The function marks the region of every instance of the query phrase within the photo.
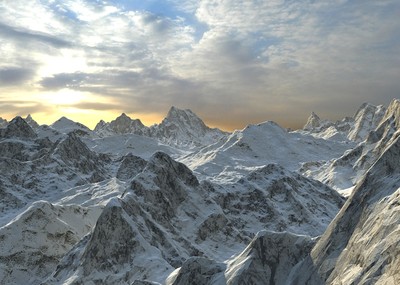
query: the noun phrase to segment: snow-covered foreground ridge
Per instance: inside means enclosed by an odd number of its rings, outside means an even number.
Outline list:
[[[388,107],[363,104],[354,116],[334,123],[321,119],[313,112],[302,131],[289,132],[273,122],[265,122],[230,133],[207,127],[192,111],[172,107],[161,124],[148,127],[124,114],[109,123],[101,121],[93,131],[64,117],[49,126],[39,126],[30,115],[24,119],[18,117],[9,122],[0,119],[0,284],[352,284],[399,284],[400,212],[399,202],[400,180],[400,100],[394,100]],[[353,188],[347,201],[335,189],[342,191]]]

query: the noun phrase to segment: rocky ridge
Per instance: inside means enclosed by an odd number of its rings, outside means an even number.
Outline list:
[[[207,127],[200,118],[190,110],[182,110],[172,106],[164,120],[159,124],[148,127],[144,126],[139,119],[132,119],[124,113],[113,121],[109,123],[101,121],[96,125],[94,132],[104,137],[121,134],[134,134],[154,138],[170,145],[188,148],[194,148],[204,146],[215,142],[227,134],[219,129],[214,129]]]
[[[343,141],[344,140],[348,140],[356,142],[361,142],[366,139],[370,131],[373,131],[379,124],[385,113],[386,109],[383,105],[376,106],[366,103],[362,104],[353,117],[347,117],[336,122],[332,122],[328,120],[321,120],[313,111],[303,128],[303,131],[317,137],[327,139]]]
[[[320,234],[339,209],[342,203],[340,196],[330,189],[317,182],[300,178],[278,166],[272,165],[261,171],[253,173],[230,189],[207,182],[200,183],[190,170],[184,165],[173,160],[166,154],[157,152],[147,163],[141,172],[134,177],[130,185],[121,198],[115,199],[106,206],[89,237],[81,241],[63,260],[46,284],[63,284],[66,280],[85,283],[91,280],[97,282],[127,284],[136,279],[145,279],[152,275],[151,281],[163,282],[174,269],[189,263],[193,256],[216,261],[215,265],[222,263],[239,250],[243,250],[258,231],[266,228],[296,231],[302,234],[310,233],[314,235]],[[291,208],[293,209],[293,220],[278,217]],[[213,268],[208,265],[212,272],[222,272],[223,265]],[[324,203],[318,198],[312,199],[303,195],[317,196],[323,195]],[[282,189],[283,183],[293,183],[291,187]],[[320,213],[311,216],[309,210]],[[300,213],[297,220],[294,213]],[[119,268],[117,274],[113,268]],[[252,183],[253,189],[248,189]],[[273,203],[279,200],[280,204]]]
[[[296,269],[292,274],[290,284],[397,284],[400,280],[398,269],[400,265],[398,257],[400,239],[398,233],[398,222],[400,218],[400,213],[398,205],[398,199],[400,188],[399,166],[400,150],[400,132],[396,131],[388,142],[379,158],[365,174],[344,206],[313,249],[310,255]]]
[[[172,127],[158,138],[129,133],[102,137],[65,118],[53,126],[34,126],[32,118],[17,118],[0,129],[0,213],[0,283],[19,284],[23,281],[32,284],[85,284],[89,282],[108,284],[235,284],[393,284],[399,283],[398,264],[399,179],[398,175],[400,108],[399,100],[394,100],[384,112],[364,104],[353,118],[347,118],[327,128],[338,134],[327,140],[309,136],[310,132],[288,132],[272,122],[251,126],[202,149],[188,145],[180,127]],[[338,193],[322,183],[296,173],[298,166],[303,173],[337,188],[356,184],[355,189],[333,221],[344,201]],[[165,124],[176,121],[187,130],[194,120],[174,111]],[[322,129],[325,123],[315,114],[308,125]],[[237,179],[208,181],[220,172],[220,177]],[[359,145],[346,139],[351,132]],[[178,133],[177,140],[166,140]],[[187,163],[194,171],[176,160]],[[180,144],[185,151],[177,149]],[[166,150],[170,155],[157,150]],[[200,122],[196,128],[203,128]]]

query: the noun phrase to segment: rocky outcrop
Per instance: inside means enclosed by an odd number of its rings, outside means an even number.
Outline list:
[[[400,182],[400,132],[396,132],[392,137],[380,157],[363,177],[356,187],[354,192],[313,249],[310,255],[295,270],[290,284],[397,284],[400,280],[400,276],[398,271],[399,263],[398,257],[400,253],[399,249],[400,239],[398,233],[398,224],[400,220],[400,213],[397,200],[399,196]]]
[[[121,158],[121,163],[118,169],[116,176],[119,179],[124,181],[128,181],[135,177],[138,174],[143,171],[143,170],[147,163],[146,160],[143,159],[130,153]]]
[[[353,141],[360,142],[366,139],[370,131],[373,131],[378,125],[381,121],[385,113],[385,109],[382,105],[378,106],[374,106],[365,102],[359,109],[356,113],[354,117],[354,124],[349,131],[348,138]]]
[[[70,132],[65,139],[58,143],[55,149],[54,154],[55,156],[60,158],[66,165],[76,168],[79,172],[87,175],[91,174],[91,182],[98,182],[105,179],[107,176],[105,172],[102,168],[107,161],[108,157],[103,155],[101,158],[98,154],[91,151],[74,132]]]
[[[273,230],[278,232],[287,231],[300,234],[307,234],[313,236],[321,235],[326,226],[333,218],[344,203],[343,198],[335,191],[323,184],[314,180],[308,179],[298,174],[291,172],[276,164],[270,164],[258,170],[253,171],[246,177],[241,179],[230,187],[227,192],[226,189],[215,186],[215,191],[212,195],[217,203],[224,209],[224,214],[232,223],[237,228],[244,232],[253,232],[251,228],[266,229]],[[251,220],[251,224],[246,223]]]
[[[99,212],[92,209],[76,206],[55,206],[47,202],[41,201],[35,203],[14,220],[5,226],[0,228],[0,284],[20,284],[24,282],[31,284],[40,284],[44,277],[53,271],[60,260],[90,229],[92,221],[98,217]]]
[[[337,140],[350,140],[358,143],[364,141],[370,132],[374,130],[380,123],[385,113],[386,108],[382,105],[376,106],[366,103],[362,104],[353,117],[347,117],[341,120],[334,122],[320,119],[314,112],[311,114],[303,128],[303,131],[317,137],[326,139]]]
[[[77,282],[119,283],[124,284],[138,280],[149,280],[163,283],[175,268],[180,268],[169,282],[173,284],[185,284],[189,279],[202,285],[217,279],[225,272],[226,267],[222,262],[244,248],[260,229],[289,229],[301,233],[320,234],[338,210],[343,200],[330,189],[317,182],[309,180],[275,165],[271,165],[252,173],[246,178],[233,185],[216,185],[209,182],[200,183],[190,170],[184,165],[175,161],[165,153],[157,152],[150,159],[142,171],[133,177],[129,187],[120,198],[111,201],[100,216],[92,233],[87,239],[81,241],[65,258],[46,284],[61,284],[67,280]],[[229,272],[236,272],[240,262]],[[253,256],[254,251],[244,253]],[[296,253],[295,248],[290,248],[291,252]],[[300,249],[299,242],[294,242]]]
[[[288,272],[299,262],[305,258],[310,252],[316,240],[308,236],[301,236],[285,232],[274,232],[264,231],[258,233],[246,249],[240,254],[228,263],[228,267],[225,276],[227,280],[226,284],[232,285],[249,284],[285,284],[288,276]]]
[[[319,116],[313,112],[312,112],[303,128],[303,129],[308,131],[313,130],[320,128],[323,123]]]
[[[114,120],[109,123],[101,121],[96,125],[94,132],[103,137],[125,134],[135,134],[154,138],[170,145],[190,148],[199,147],[214,143],[227,134],[218,129],[209,128],[199,117],[190,110],[182,110],[172,106],[165,119],[159,124],[148,127],[144,126],[139,119],[132,119],[124,113]]]
[[[221,278],[226,269],[226,265],[222,263],[217,263],[216,261],[205,258],[199,257],[192,257],[185,261],[183,265],[169,276],[166,281],[166,285],[180,285],[193,284],[200,285],[219,284],[223,283],[218,283],[218,279],[222,279]]]
[[[383,115],[381,111],[386,109],[381,106],[376,107],[366,104],[359,110],[357,114],[361,113],[363,116],[367,116],[369,119],[361,120],[366,124],[371,127],[376,124],[376,128],[369,131],[364,141],[353,148],[346,151],[343,155],[338,158],[316,167],[312,165],[304,165],[300,172],[308,176],[318,180],[331,186],[338,190],[346,189],[355,185],[367,171],[379,158],[388,145],[394,134],[399,128],[396,122],[400,121],[400,100],[393,100]],[[381,117],[381,121],[377,123],[373,121]],[[364,134],[370,128],[364,128]],[[360,114],[358,117],[362,117]]]
[[[6,127],[8,123],[7,120],[0,117],[0,128],[2,128]]]
[[[189,259],[178,269],[169,276],[166,281],[166,285],[179,285],[190,284],[209,285],[213,284],[224,285],[259,284],[285,284],[289,273],[294,266],[308,255],[315,244],[316,239],[313,239],[307,236],[301,236],[285,232],[279,232],[263,231],[258,233],[247,247],[240,254],[224,263],[217,263],[216,261],[199,257],[194,257]]]
[[[147,136],[149,135],[149,128],[144,125],[139,119],[132,119],[123,112],[119,117],[109,123],[107,123],[102,120],[95,127],[94,131],[102,136],[106,136],[118,134],[128,134],[128,133]]]
[[[25,120],[20,117],[15,117],[4,129],[0,129],[0,138],[13,138],[28,139],[32,139],[37,137],[36,133],[33,130]]]
[[[39,124],[34,120],[30,114],[25,118],[25,120],[28,124],[29,125],[30,125],[32,129],[35,129],[39,127]]]

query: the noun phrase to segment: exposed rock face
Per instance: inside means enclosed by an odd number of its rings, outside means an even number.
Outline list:
[[[0,117],[0,128],[2,128],[6,127],[8,123],[7,120]]]
[[[177,238],[181,234],[177,217],[177,212],[187,198],[187,190],[199,187],[197,179],[184,165],[176,162],[163,153],[156,153],[148,163],[141,173],[136,176],[122,199],[116,199],[109,203],[99,218],[93,232],[88,240],[76,246],[79,251],[73,251],[60,265],[49,284],[62,283],[74,274],[77,282],[86,282],[90,280],[108,283],[121,283],[131,281],[135,279],[146,279],[146,276],[159,276],[159,281],[164,280],[169,272],[173,271],[173,266],[178,266],[189,256],[187,251],[196,252],[195,246],[184,238]],[[119,273],[115,274],[115,267]],[[78,257],[80,262],[75,262]]]
[[[148,136],[149,134],[149,128],[143,125],[143,123],[138,119],[132,119],[123,112],[119,117],[109,123],[105,123],[104,121],[100,121],[96,126],[94,130],[97,133],[104,136],[115,134],[125,134],[129,133]]]
[[[81,140],[74,132],[68,134],[68,136],[58,144],[55,150],[55,155],[59,156],[62,161],[67,165],[72,166],[78,169],[81,173],[86,174],[92,174],[95,181],[91,182],[97,182],[105,179],[106,178],[101,179],[102,176],[105,176],[105,173],[102,173],[101,166],[103,166],[107,159],[105,156],[100,159],[99,155],[91,151]]]
[[[128,181],[135,177],[138,174],[143,171],[144,167],[146,166],[147,162],[143,159],[130,153],[128,154],[122,158],[122,161],[120,167],[119,167],[117,172],[116,177],[121,180]]]
[[[4,129],[0,129],[0,138],[14,138],[29,139],[37,137],[36,133],[33,130],[25,121],[25,120],[20,117],[15,117]]]
[[[244,232],[252,232],[251,227],[256,227],[260,229],[267,229],[277,231],[289,231],[300,234],[308,234],[312,236],[316,236],[322,233],[326,226],[332,219],[343,204],[344,200],[337,192],[317,181],[307,179],[298,174],[289,171],[276,164],[270,164],[261,169],[254,171],[231,186],[229,190],[216,187],[216,194],[212,194],[217,202],[224,209],[224,213],[237,228]],[[246,222],[252,220],[251,225]]]
[[[40,201],[35,203],[29,208],[17,219],[4,227],[0,227],[0,284],[20,284],[26,282],[30,284],[39,284],[48,274],[54,270],[60,258],[72,248],[83,236],[89,232],[91,226],[91,220],[95,220],[99,216],[99,211],[94,211],[90,209],[77,206],[55,206],[47,202]]]
[[[382,105],[376,106],[367,103],[363,103],[352,118],[347,117],[342,120],[335,122],[320,119],[315,113],[312,113],[303,129],[306,133],[310,133],[314,136],[326,139],[339,140],[348,140],[356,142],[361,142],[365,140],[370,132],[374,130],[380,123],[385,113],[386,108]]]
[[[349,150],[340,157],[321,165],[304,165],[300,172],[307,176],[312,177],[339,190],[345,189],[354,186],[362,177],[369,168],[376,162],[388,145],[388,142],[392,139],[393,135],[399,128],[396,122],[400,121],[400,100],[393,100],[383,116],[381,114],[383,107],[376,107],[366,104],[360,109],[358,113],[369,114],[369,120],[363,120],[369,124],[374,125],[373,119],[381,118],[381,120],[377,125],[376,129],[369,131],[368,135],[364,141],[352,149]],[[364,111],[369,109],[370,111],[365,113]]]
[[[165,119],[158,125],[153,126],[151,129],[151,135],[171,143],[185,145],[189,145],[194,144],[194,146],[200,146],[209,144],[217,141],[226,134],[218,129],[212,129],[206,126],[200,118],[189,109],[183,110],[173,107],[172,106]]]
[[[355,122],[350,131],[347,137],[351,140],[359,142],[364,140],[367,136],[369,132],[375,129],[381,121],[383,116],[385,113],[385,109],[382,105],[378,106],[374,106],[368,103],[364,103],[357,112],[354,117]]]
[[[289,272],[296,264],[307,256],[310,252],[316,241],[308,236],[300,236],[285,232],[280,233],[264,231],[257,234],[248,247],[238,256],[228,263],[228,267],[225,275],[227,280],[226,284],[232,285],[249,284],[285,284]]]
[[[296,270],[292,277],[291,284],[397,284],[400,280],[399,268],[400,242],[398,231],[398,226],[400,219],[400,211],[398,205],[398,200],[400,188],[400,132],[396,132],[391,138],[381,156],[365,175],[356,187],[354,192],[313,249],[309,256]]]
[[[120,284],[124,285],[179,284],[211,284],[215,285],[238,284],[400,284],[399,266],[400,176],[400,103],[395,99],[377,124],[382,111],[364,104],[354,117],[330,124],[313,115],[309,125],[314,129],[333,134],[336,140],[354,130],[355,140],[362,140],[363,131],[377,125],[357,147],[354,142],[319,139],[301,133],[289,132],[272,122],[249,126],[214,144],[188,154],[192,145],[213,141],[209,136],[212,132],[189,111],[172,108],[163,123],[148,129],[161,131],[153,138],[131,133],[99,138],[95,133],[89,133],[75,123],[64,119],[53,127],[31,127],[24,120],[16,118],[12,127],[1,128],[0,146],[0,284]],[[305,172],[320,169],[321,180],[335,186],[345,177],[352,179],[357,186],[347,202],[328,186],[299,174],[296,170],[300,165]],[[199,163],[194,168],[201,177],[236,178],[232,180],[200,180],[188,167],[157,150],[162,149],[184,162]],[[119,132],[132,132],[132,119],[122,115],[118,120]],[[204,136],[196,142],[192,142],[200,134]],[[322,234],[321,239],[311,238]]]
[[[25,118],[25,121],[30,125],[32,129],[35,129],[39,127],[39,124],[34,120],[30,114]]]
[[[167,277],[175,268],[182,267],[173,282],[184,284],[191,278],[196,278],[196,284],[207,284],[211,280],[206,276],[218,276],[227,268],[221,263],[239,250],[243,250],[252,237],[261,229],[270,228],[290,229],[302,233],[309,232],[314,235],[322,232],[326,225],[339,209],[342,199],[330,189],[319,183],[289,172],[281,167],[272,165],[251,174],[248,178],[230,186],[219,186],[206,182],[200,183],[189,169],[184,165],[175,161],[164,153],[158,152],[153,155],[141,172],[134,176],[129,187],[121,197],[110,202],[100,216],[92,233],[87,239],[83,240],[67,255],[49,280],[47,284],[61,284],[67,280],[75,282],[89,282],[128,284],[134,280],[146,280],[152,275],[151,281],[164,282]],[[286,222],[282,215],[291,215],[292,219]],[[312,211],[316,217],[310,217]]]
[[[166,281],[166,285],[180,285],[189,284],[212,285],[210,284],[221,285],[262,284],[285,284],[288,277],[288,273],[294,266],[308,255],[315,244],[315,240],[307,236],[300,236],[286,232],[277,232],[263,231],[258,233],[248,246],[237,256],[227,261],[227,264],[217,262],[204,258],[197,257],[188,259],[183,265],[169,276]]]
[[[64,190],[79,184],[101,181],[108,177],[107,164],[112,163],[106,155],[93,154],[74,132],[61,141],[54,143],[47,138],[38,138],[30,126],[22,118],[16,118],[6,129],[7,136],[14,133],[15,137],[0,139],[0,170],[2,174],[0,178],[0,211],[5,220],[10,212],[17,212],[26,205],[43,198],[49,199],[61,194],[60,190]]]
[[[101,136],[109,136],[117,134],[135,134],[154,138],[171,145],[175,145],[188,148],[204,146],[215,142],[227,134],[218,129],[212,129],[206,126],[200,118],[190,110],[183,110],[173,107],[169,111],[166,118],[159,124],[149,127],[144,126],[140,120],[136,119],[132,119],[124,113],[115,120],[109,123],[102,121],[98,123],[94,131]]]
[[[322,122],[319,116],[313,112],[312,112],[309,118],[308,118],[306,123],[303,128],[305,130],[313,130],[321,127]]]
[[[185,261],[181,268],[180,268],[169,276],[166,282],[167,285],[177,285],[196,284],[200,285],[219,284],[218,281],[226,269],[226,265],[222,263],[218,263],[212,260],[206,258],[198,257],[192,257]]]

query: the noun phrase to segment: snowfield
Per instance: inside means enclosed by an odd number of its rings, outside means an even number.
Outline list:
[[[31,116],[0,122],[0,284],[183,284],[316,284],[400,284],[399,266],[400,220],[400,101],[396,99],[387,107],[363,104],[354,116],[335,122],[322,119],[313,112],[302,130],[288,131],[273,122],[265,122],[229,133],[207,127],[192,111],[172,107],[162,123],[148,127],[124,114],[110,122],[100,121],[93,131],[64,117],[49,126],[38,125]]]

